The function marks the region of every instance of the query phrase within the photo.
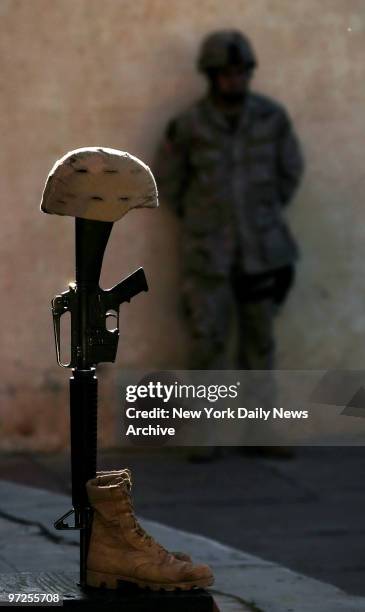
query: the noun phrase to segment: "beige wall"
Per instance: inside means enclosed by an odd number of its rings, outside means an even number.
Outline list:
[[[0,448],[59,448],[67,443],[67,373],[56,366],[48,301],[73,278],[73,221],[40,214],[38,207],[45,178],[54,161],[68,150],[81,146],[102,145],[130,151],[148,163],[166,120],[202,92],[205,83],[194,71],[193,65],[200,38],[210,29],[237,25],[252,37],[260,61],[254,87],[285,102],[294,119],[307,157],[307,174],[290,214],[291,224],[303,247],[297,285],[278,324],[280,368],[362,368],[365,361],[365,280],[363,269],[365,253],[363,200],[364,100],[364,10],[363,0],[257,0],[253,2],[238,0],[69,0],[2,0],[0,4],[1,45],[1,208],[0,237],[1,329]],[[103,283],[108,286],[141,264],[145,267],[151,286],[150,294],[141,296],[122,310],[122,334],[117,365],[101,368],[101,437],[104,444],[113,441],[118,404],[114,380],[121,367],[141,366],[183,367],[187,338],[178,314],[177,223],[163,207],[158,211],[135,211],[115,227],[105,261]]]

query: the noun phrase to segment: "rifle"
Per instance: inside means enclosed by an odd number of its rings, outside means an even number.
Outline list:
[[[100,289],[99,283],[104,253],[114,223],[133,208],[158,206],[156,185],[152,173],[141,161],[127,153],[98,147],[79,149],[68,153],[55,164],[48,177],[42,199],[41,210],[46,213],[75,216],[75,228],[76,281],[69,285],[69,289],[53,298],[52,307],[57,362],[61,367],[73,369],[70,384],[71,473],[72,487],[72,508],[54,523],[56,529],[63,530],[75,529],[80,531],[80,585],[86,586],[86,565],[92,515],[87,496],[85,483],[96,475],[97,453],[97,384],[96,367],[99,362],[115,362],[119,337],[119,308],[122,303],[128,302],[139,293],[149,289],[142,267],[110,289]],[[71,343],[70,360],[67,364],[62,361],[60,345],[60,319],[67,311],[71,316]],[[109,317],[116,318],[116,328],[111,330],[106,327]],[[65,521],[74,514],[74,521],[72,525]]]

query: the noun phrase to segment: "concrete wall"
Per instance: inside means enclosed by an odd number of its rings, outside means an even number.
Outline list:
[[[166,120],[202,92],[205,84],[192,68],[199,43],[206,31],[233,25],[248,33],[256,46],[260,64],[254,87],[285,102],[297,126],[307,158],[307,175],[289,216],[303,251],[296,287],[278,324],[280,368],[363,368],[365,353],[365,282],[362,268],[365,252],[363,203],[364,89],[364,13],[362,0],[307,0],[301,3],[290,0],[226,0],[134,0],[2,0],[0,6],[2,91],[0,100],[1,148],[1,210],[0,235],[1,331],[0,448],[58,449],[68,441],[67,402],[67,373],[56,366],[48,301],[73,278],[73,221],[40,214],[38,207],[45,178],[55,160],[70,149],[90,145],[104,145],[129,151],[149,162]],[[115,441],[115,420],[119,410],[114,380],[122,367],[183,367],[188,337],[178,314],[177,223],[163,206],[159,211],[134,211],[114,228],[101,281],[109,286],[141,264],[146,268],[152,290],[122,309],[122,332],[117,366],[101,367],[101,442],[107,444]]]

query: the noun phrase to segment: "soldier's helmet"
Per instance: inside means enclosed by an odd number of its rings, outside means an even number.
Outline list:
[[[246,68],[253,70],[257,65],[257,59],[250,42],[246,36],[238,30],[230,29],[212,32],[203,40],[197,62],[198,70],[204,73],[208,73],[214,70],[225,67],[232,64],[244,64]]]

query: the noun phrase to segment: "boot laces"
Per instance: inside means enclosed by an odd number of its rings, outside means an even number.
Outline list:
[[[137,519],[135,513],[134,508],[131,497],[132,481],[131,473],[129,469],[123,469],[120,475],[120,481],[125,487],[128,494],[128,503],[129,513],[133,520],[133,528],[136,533],[142,538],[142,540],[147,542],[149,546],[156,545],[162,552],[168,553],[168,551],[160,544],[149,534],[145,530],[140,524]]]

